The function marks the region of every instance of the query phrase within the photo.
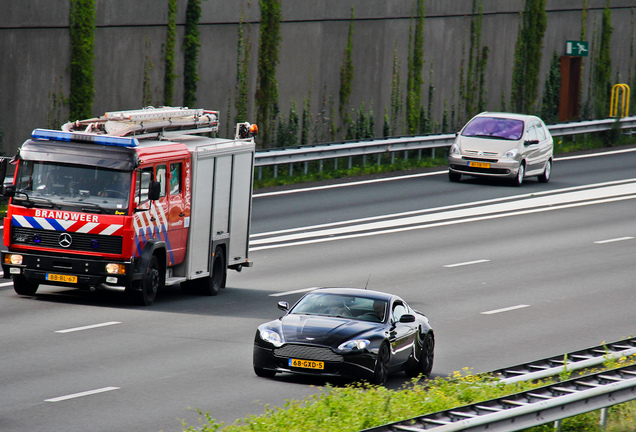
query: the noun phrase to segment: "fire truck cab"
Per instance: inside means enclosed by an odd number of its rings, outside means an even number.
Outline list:
[[[1,254],[4,278],[13,277],[14,289],[20,295],[35,295],[40,284],[63,286],[92,290],[107,289],[125,291],[137,304],[151,305],[162,287],[179,283],[182,287],[208,295],[215,295],[225,286],[228,268],[239,270],[252,264],[248,259],[255,129],[247,123],[238,125],[234,140],[200,136],[218,131],[218,112],[180,108],[165,107],[107,113],[104,117],[68,123],[59,131],[36,129],[19,150],[12,163],[17,163],[13,184],[3,188],[3,195],[11,198],[4,222],[4,242],[8,249]],[[2,179],[6,173],[6,159],[0,168]]]

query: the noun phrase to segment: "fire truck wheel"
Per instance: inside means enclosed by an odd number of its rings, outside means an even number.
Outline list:
[[[149,306],[154,302],[161,283],[159,264],[158,259],[153,255],[150,260],[146,274],[141,283],[141,291],[134,291],[134,299],[137,304],[144,306]]]
[[[216,296],[225,285],[226,275],[226,265],[225,256],[222,247],[216,247],[212,270],[212,274],[207,280],[203,289],[203,295]]]
[[[38,288],[38,283],[29,282],[23,275],[13,275],[13,283],[15,292],[20,295],[31,296],[35,294]]]

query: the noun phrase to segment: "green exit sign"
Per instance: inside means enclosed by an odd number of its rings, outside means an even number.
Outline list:
[[[575,56],[588,56],[588,41],[566,41],[566,55]]]

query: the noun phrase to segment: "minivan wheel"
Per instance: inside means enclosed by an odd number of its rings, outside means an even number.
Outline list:
[[[521,186],[523,182],[525,174],[525,163],[520,163],[517,175],[513,181],[514,186]]]
[[[449,174],[449,180],[452,182],[459,182],[461,179],[461,173],[459,173],[449,170],[448,176]]]
[[[550,158],[546,163],[544,171],[541,175],[538,176],[538,181],[542,183],[546,183],[550,180],[551,174],[552,165],[552,161]]]

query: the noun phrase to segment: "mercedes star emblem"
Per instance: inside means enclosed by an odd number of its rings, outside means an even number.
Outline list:
[[[66,248],[70,247],[72,243],[72,238],[70,234],[68,233],[62,233],[59,237],[58,242],[61,247]]]

